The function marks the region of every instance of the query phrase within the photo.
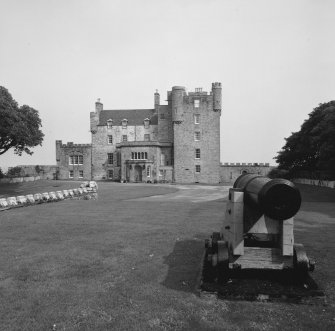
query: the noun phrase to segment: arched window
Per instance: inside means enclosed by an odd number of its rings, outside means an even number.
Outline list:
[[[148,159],[148,155],[146,151],[145,154],[145,159]]]
[[[144,159],[144,152],[142,152],[141,155],[141,159]]]

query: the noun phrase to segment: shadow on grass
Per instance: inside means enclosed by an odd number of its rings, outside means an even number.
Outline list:
[[[162,283],[167,288],[180,291],[196,293],[199,286],[200,274],[202,270],[202,264],[204,253],[204,241],[199,239],[190,239],[188,240],[181,240],[176,242],[172,253],[165,257],[164,262],[169,267],[167,277]]]

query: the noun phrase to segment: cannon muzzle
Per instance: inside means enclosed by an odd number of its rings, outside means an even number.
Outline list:
[[[276,220],[285,220],[291,218],[299,211],[301,204],[301,196],[297,187],[290,181],[283,179],[272,179],[254,174],[244,174],[237,178],[234,184],[234,188],[242,189],[244,193],[244,202],[250,206],[257,209],[269,217]]]

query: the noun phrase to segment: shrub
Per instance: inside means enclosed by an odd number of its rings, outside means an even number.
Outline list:
[[[288,170],[275,168],[269,172],[268,177],[273,179],[275,178],[279,178],[290,179],[291,176],[290,175]]]
[[[36,165],[35,168],[36,173],[39,174],[42,170],[42,168],[38,165]]]
[[[7,173],[8,177],[12,178],[15,177],[21,177],[22,168],[18,166],[10,168],[9,168]]]

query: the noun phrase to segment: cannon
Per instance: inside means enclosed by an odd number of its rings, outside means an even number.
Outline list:
[[[232,269],[247,269],[282,270],[289,269],[301,275],[305,275],[310,271],[314,270],[314,264],[307,256],[303,245],[294,242],[294,215],[299,211],[301,204],[301,196],[297,187],[290,181],[283,179],[272,179],[254,174],[244,174],[237,178],[229,193],[224,220],[221,232],[214,232],[211,237],[205,241],[207,263],[223,273]]]

